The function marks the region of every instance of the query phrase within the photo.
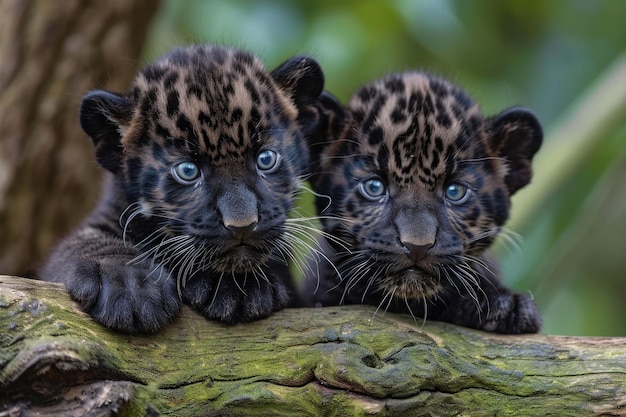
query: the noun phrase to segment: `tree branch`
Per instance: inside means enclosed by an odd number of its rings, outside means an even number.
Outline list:
[[[626,338],[593,338],[534,335],[526,336],[494,335],[437,322],[416,323],[408,316],[377,313],[369,306],[282,310],[267,319],[231,327],[207,320],[186,308],[174,323],[155,335],[130,336],[114,333],[96,324],[73,303],[60,285],[2,275],[0,285],[0,416],[63,415],[154,415],[189,416],[212,415],[343,415],[388,415],[399,416],[434,415],[626,415]]]

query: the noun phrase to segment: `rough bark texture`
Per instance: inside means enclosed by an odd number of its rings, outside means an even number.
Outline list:
[[[572,416],[599,415],[626,415],[626,338],[591,338],[544,336],[498,336],[436,322],[414,323],[410,317],[377,313],[372,319],[373,307],[353,306],[338,308],[284,310],[265,320],[230,327],[204,319],[188,309],[162,332],[147,336],[129,336],[112,333],[93,322],[70,300],[60,285],[5,276],[0,278],[0,416],[158,415],[181,416],[232,415],[257,416],[362,416],[366,415],[413,416],[431,415],[504,416],[547,415]]]
[[[54,242],[73,228],[91,208],[99,191],[99,170],[94,161],[92,146],[80,129],[77,115],[80,99],[88,90],[98,87],[125,91],[138,67],[137,61],[149,23],[158,3],[152,0],[117,0],[95,1],[69,0],[58,1],[40,0],[3,0],[0,4],[0,231],[0,271],[11,274],[30,275]]]

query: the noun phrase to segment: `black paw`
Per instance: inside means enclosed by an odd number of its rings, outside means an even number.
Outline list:
[[[170,322],[178,312],[180,308],[174,281],[164,269],[147,265],[133,264],[100,263],[90,260],[82,260],[76,265],[73,275],[65,278],[65,283],[71,295],[96,321],[109,328],[126,333],[154,332]]]
[[[508,293],[499,296],[490,300],[488,315],[480,327],[484,330],[492,332],[511,334],[531,333],[535,333],[539,331],[541,327],[541,320],[539,312],[533,300],[528,296],[524,294],[514,294]]]
[[[290,301],[289,291],[283,282],[279,279],[266,274],[266,277],[256,277],[250,274],[246,277],[239,275],[234,276],[224,274],[220,279],[220,275],[210,276],[203,274],[197,274],[187,283],[183,292],[183,301],[188,304],[207,318],[221,321],[228,324],[233,324],[250,321],[267,317],[275,311],[285,307]]]

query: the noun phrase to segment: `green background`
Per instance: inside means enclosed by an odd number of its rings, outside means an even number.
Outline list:
[[[262,58],[270,69],[292,55],[306,53],[318,59],[325,71],[328,89],[345,102],[358,86],[393,71],[423,69],[443,75],[465,88],[481,105],[486,114],[493,114],[514,104],[533,108],[545,127],[546,140],[535,161],[535,174],[532,184],[515,195],[513,217],[509,224],[514,243],[502,239],[494,249],[502,264],[504,281],[517,290],[532,292],[544,316],[544,333],[582,335],[626,335],[626,128],[626,0],[529,1],[417,0],[194,1],[164,0],[151,32],[144,58],[149,61],[176,45],[201,42],[217,43],[246,48]]]

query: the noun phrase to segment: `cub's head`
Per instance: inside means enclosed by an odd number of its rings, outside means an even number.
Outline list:
[[[318,63],[307,57],[294,57],[269,73],[258,59],[244,51],[205,45],[177,49],[147,67],[138,74],[128,95],[120,95],[100,90],[92,91],[83,98],[80,113],[80,124],[93,141],[97,159],[102,166],[113,174],[121,192],[118,204],[121,228],[125,238],[150,256],[167,261],[170,267],[192,272],[199,269],[216,271],[220,273],[246,273],[269,261],[273,248],[286,248],[283,240],[284,224],[300,179],[308,168],[308,154],[305,138],[317,124],[316,100],[323,90],[324,78]]]
[[[460,286],[475,281],[472,265],[495,238],[509,215],[510,197],[531,180],[531,159],[542,143],[542,129],[536,117],[527,109],[511,108],[493,117],[484,117],[477,106],[465,93],[446,81],[423,73],[410,72],[390,76],[358,90],[345,110],[325,96],[331,139],[318,136],[312,144],[313,166],[316,172],[311,180],[316,192],[327,195],[317,198],[326,231],[348,242],[351,252],[337,259],[336,267],[348,283],[346,289],[361,287],[368,291],[381,290],[405,300],[422,300],[438,294],[442,279]],[[346,250],[337,245],[339,253]]]

